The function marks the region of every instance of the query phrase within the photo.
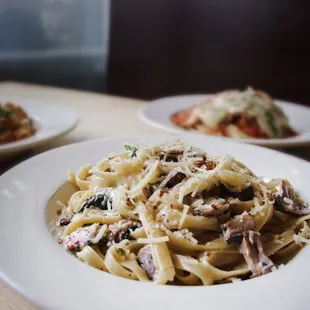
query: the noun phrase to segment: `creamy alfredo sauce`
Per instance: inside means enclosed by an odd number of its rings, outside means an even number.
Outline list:
[[[56,226],[59,216],[58,212],[63,209],[58,203],[58,202],[67,203],[72,195],[78,190],[70,182],[66,182],[57,190],[49,200],[47,204],[46,215],[46,219],[48,230],[51,234],[56,240],[63,234],[64,226]]]

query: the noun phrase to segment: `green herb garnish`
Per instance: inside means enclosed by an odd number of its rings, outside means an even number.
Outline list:
[[[265,116],[267,120],[269,126],[272,132],[275,137],[279,137],[279,132],[275,122],[275,117],[273,112],[271,111],[267,111],[265,114]]]
[[[282,116],[286,117],[283,111],[280,107],[275,105],[274,108],[277,113],[281,116]]]
[[[124,146],[127,151],[131,151],[132,152],[131,157],[137,157],[137,151],[138,151],[137,147],[127,144],[124,145]]]
[[[0,117],[8,118],[12,113],[12,110],[8,109],[6,109],[0,108]]]

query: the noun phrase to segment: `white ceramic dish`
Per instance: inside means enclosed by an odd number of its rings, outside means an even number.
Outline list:
[[[47,228],[46,210],[47,202],[55,191],[65,182],[67,170],[76,170],[87,163],[94,163],[111,153],[122,149],[124,144],[145,141],[153,144],[172,140],[176,137],[167,135],[94,140],[58,148],[36,156],[18,165],[0,177],[0,236],[0,275],[2,280],[34,303],[45,309],[71,310],[100,309],[112,310],[129,309],[141,310],[176,309],[180,310],[199,309],[206,306],[210,309],[225,310],[244,309],[245,305],[247,309],[309,309],[310,299],[308,292],[308,283],[310,271],[310,247],[306,247],[286,266],[270,274],[246,281],[238,283],[206,287],[189,287],[163,286],[147,283],[138,282],[117,277],[88,266],[66,252],[50,235]],[[220,155],[230,153],[250,167],[257,175],[287,177],[306,200],[310,202],[310,194],[308,189],[310,170],[310,164],[304,161],[275,151],[254,146],[216,139],[212,137],[185,135],[180,138],[184,141],[205,149],[211,153]]]
[[[53,193],[65,182],[67,169],[76,170],[86,163],[94,163],[111,153],[120,150],[125,142],[133,143],[143,140],[152,143],[158,143],[173,139],[170,135],[94,140],[62,147],[42,154],[23,162],[0,177],[0,206],[1,210],[0,225],[0,278],[28,299],[42,308],[55,310],[86,309],[133,309],[138,310],[177,309],[181,310],[205,307],[218,310],[241,309],[246,305],[247,309],[270,309],[275,306],[280,309],[309,309],[310,299],[308,292],[308,276],[310,272],[310,247],[306,247],[291,263],[273,273],[254,279],[239,283],[207,287],[188,287],[160,286],[123,279],[97,270],[84,264],[64,251],[52,238],[47,230],[46,205]],[[211,153],[220,155],[230,153],[250,167],[257,175],[287,177],[300,192],[305,199],[309,201],[308,181],[310,173],[310,164],[304,161],[275,151],[244,144],[237,144],[230,141],[222,141],[213,137],[195,136],[184,134],[182,140],[203,148]],[[298,279],[298,285],[293,283]]]
[[[33,120],[37,131],[33,136],[21,140],[0,145],[0,159],[1,159],[25,150],[42,144],[67,133],[77,125],[78,121],[77,115],[69,109],[58,105],[52,105],[41,100],[26,100],[19,97],[13,97],[5,98],[1,97],[0,102],[8,102],[10,101],[22,107]]]
[[[182,96],[175,96],[163,98],[152,101],[144,106],[139,112],[140,118],[145,122],[153,126],[175,133],[183,133],[188,131],[174,125],[170,120],[171,115],[179,111],[184,110],[194,105],[199,104],[205,100],[207,96],[212,96],[210,95],[184,95]],[[218,137],[218,139],[225,140],[236,140],[242,142],[260,145],[270,147],[291,147],[310,144],[310,108],[299,105],[278,100],[275,102],[282,108],[289,119],[291,125],[299,134],[298,136],[289,138],[277,139],[237,139],[225,137]],[[194,133],[202,135],[203,134],[193,131],[190,132]]]

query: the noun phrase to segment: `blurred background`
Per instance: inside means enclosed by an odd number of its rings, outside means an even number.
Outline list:
[[[106,83],[110,16],[109,1],[100,0],[0,0],[0,79],[61,86],[81,89],[106,91]]]
[[[211,93],[230,88],[244,88],[248,86],[263,89],[275,97],[310,105],[309,85],[310,81],[310,0],[234,0],[112,0],[1,0],[0,5],[0,80],[8,80],[53,85],[147,99],[175,94],[194,93]]]

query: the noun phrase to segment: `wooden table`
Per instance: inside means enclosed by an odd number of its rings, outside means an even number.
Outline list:
[[[64,89],[16,83],[8,82],[0,83],[0,97],[19,96],[23,98],[37,100],[44,99],[44,102],[48,102],[59,105],[64,105],[76,111],[80,118],[80,123],[72,132],[63,137],[11,160],[0,165],[0,172],[5,170],[11,167],[17,163],[34,155],[59,146],[91,139],[116,136],[140,134],[147,134],[158,133],[158,129],[153,128],[143,123],[136,114],[138,110],[145,102],[138,100],[111,96],[102,94],[90,93]],[[12,290],[0,283],[0,310],[34,310],[36,308],[30,304]],[[310,161],[310,147],[294,149],[284,151],[306,159]]]

